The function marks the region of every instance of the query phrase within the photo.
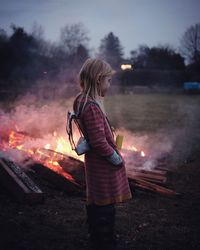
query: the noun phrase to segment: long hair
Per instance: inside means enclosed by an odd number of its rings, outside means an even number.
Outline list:
[[[84,108],[88,98],[89,97],[96,101],[101,94],[101,89],[99,83],[100,80],[105,77],[110,76],[114,74],[114,72],[111,66],[106,62],[102,60],[90,58],[86,60],[81,69],[78,76],[78,80],[82,91],[81,93],[82,98],[85,98],[83,108]]]

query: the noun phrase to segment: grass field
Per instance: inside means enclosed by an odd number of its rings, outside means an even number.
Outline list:
[[[167,128],[184,128],[189,126],[192,129],[196,129],[200,128],[200,95],[181,95],[159,94],[135,94],[133,95],[119,95],[107,97],[105,104],[108,115],[111,121],[115,127],[124,127],[134,132],[145,132],[156,131],[160,129]]]
[[[147,94],[136,94],[132,95],[119,95],[106,97],[105,106],[112,125],[116,128],[121,128],[122,132],[125,136],[125,142],[128,141],[129,143],[133,141],[136,146],[152,154],[156,153],[157,154],[170,153],[173,164],[183,162],[194,157],[199,154],[200,140],[200,95],[193,95]]]

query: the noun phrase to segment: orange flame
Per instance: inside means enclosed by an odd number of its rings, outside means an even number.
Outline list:
[[[134,151],[135,152],[139,152],[141,156],[141,157],[145,157],[147,155],[143,152],[145,151],[139,151],[136,147],[132,145],[131,147],[128,147],[128,149]]]
[[[59,161],[63,160],[65,156],[65,154],[71,155],[72,153],[70,146],[64,138],[60,136],[61,137],[57,136],[57,132],[55,131],[53,132],[54,142],[55,145],[48,144],[44,145],[44,149],[40,148],[35,149],[31,148],[26,148],[24,144],[24,142],[26,137],[27,136],[22,133],[12,130],[9,135],[9,139],[8,146],[11,148],[15,148],[19,150],[22,150],[28,154],[36,160],[40,162],[45,166],[58,173],[62,175],[69,180],[72,181],[74,180],[72,176],[62,169],[59,164]]]
[[[60,136],[58,136],[58,134],[55,130],[52,134],[52,140],[51,144],[49,143],[48,143],[43,146],[41,144],[41,148],[27,148],[25,145],[25,140],[28,138],[26,134],[21,132],[15,131],[14,130],[10,132],[9,139],[8,147],[19,149],[17,150],[22,150],[32,157],[34,159],[40,162],[45,166],[58,173],[62,175],[69,180],[72,181],[74,180],[72,176],[62,169],[62,168],[59,163],[61,161],[65,159],[65,155],[73,157],[83,161],[83,156],[79,157],[78,157],[74,151],[73,152],[69,143],[64,137]],[[128,146],[126,147],[127,149],[138,153],[141,157],[145,157],[147,155],[143,152],[145,151],[140,151],[139,149],[132,145],[133,146]]]
[[[18,147],[16,146],[21,146],[22,142],[23,144],[24,138],[25,136],[21,133],[17,132],[13,130],[10,132],[9,139],[9,140],[8,144],[9,142],[9,147],[14,148]]]

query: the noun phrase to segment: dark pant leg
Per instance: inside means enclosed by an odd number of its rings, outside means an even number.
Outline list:
[[[91,242],[95,249],[102,249],[107,247],[107,249],[113,249],[115,243],[114,238],[114,234],[115,214],[115,208],[114,204],[109,204],[111,205],[106,205],[102,206],[92,205],[86,206],[87,214],[88,229],[90,236]]]

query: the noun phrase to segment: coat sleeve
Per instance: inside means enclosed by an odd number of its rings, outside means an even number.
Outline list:
[[[102,112],[97,105],[92,104],[85,108],[85,109],[82,116],[82,120],[84,125],[84,127],[88,136],[89,142],[90,145],[93,150],[100,155],[106,157],[110,156],[114,153],[114,149],[111,147],[107,141],[105,134],[104,125],[104,119],[105,119],[102,113]]]

